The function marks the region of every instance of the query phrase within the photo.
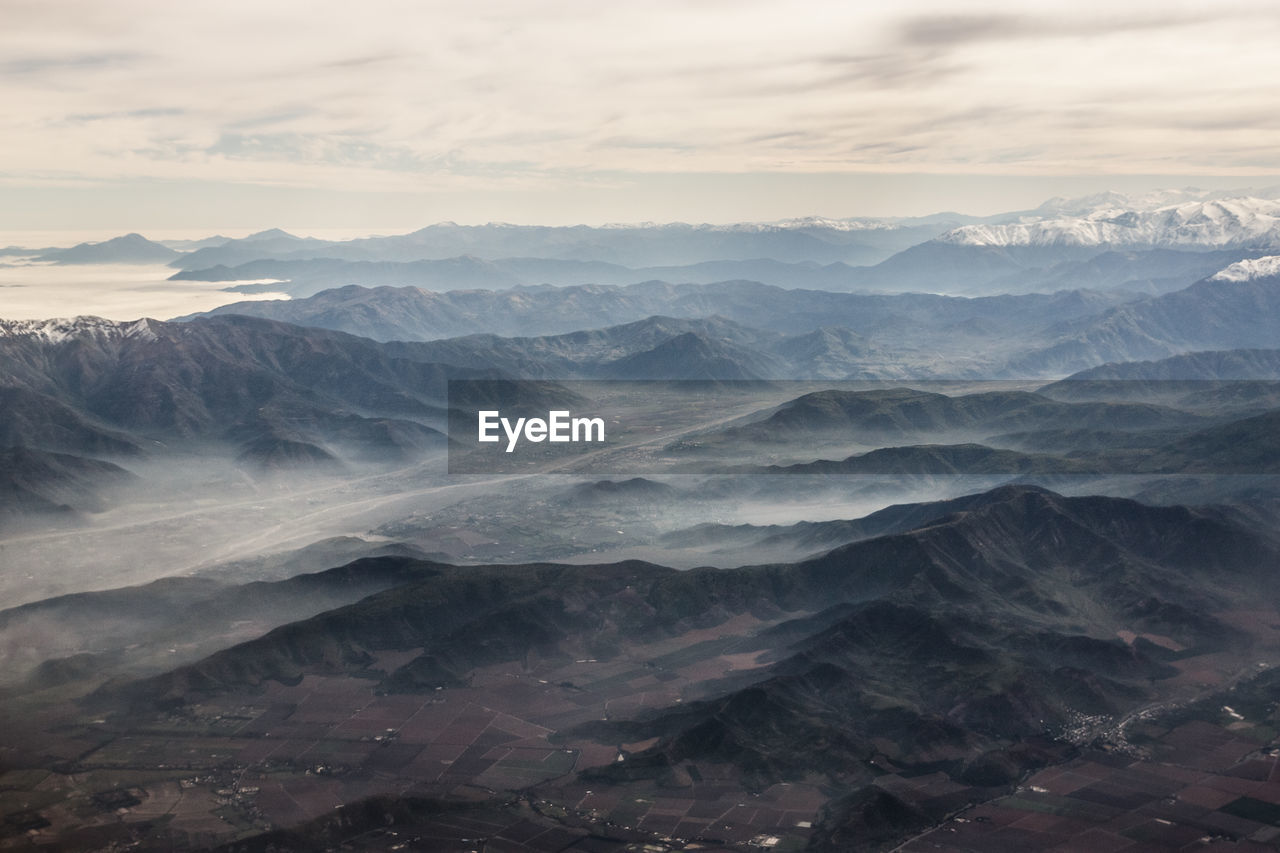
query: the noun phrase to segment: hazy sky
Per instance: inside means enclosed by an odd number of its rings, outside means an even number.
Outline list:
[[[1156,186],[1242,186],[1280,183],[1279,8],[1275,2],[1102,2],[1042,3],[654,0],[645,3],[496,0],[471,4],[389,0],[331,2],[131,0],[0,0],[0,228],[413,227],[439,220],[545,222],[766,219],[797,215],[898,215],[952,209],[980,213],[1034,205],[1049,195]]]

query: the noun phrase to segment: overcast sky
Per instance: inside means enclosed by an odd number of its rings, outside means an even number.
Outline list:
[[[1163,185],[1242,186],[1280,183],[1280,9],[1275,2],[1108,2],[1037,3],[661,0],[638,3],[554,0],[453,3],[387,0],[328,2],[132,0],[0,0],[0,228],[413,227],[440,220],[562,223],[647,220],[724,221],[806,215],[899,215],[951,209],[980,213],[1033,205],[1050,195]]]

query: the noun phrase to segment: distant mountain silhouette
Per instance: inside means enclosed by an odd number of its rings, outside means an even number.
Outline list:
[[[55,249],[38,256],[35,260],[63,264],[111,264],[115,263],[130,264],[165,263],[179,257],[180,253],[161,244],[149,240],[136,232],[97,243],[82,243],[67,249]]]
[[[1055,344],[1011,360],[1010,371],[1040,376],[1047,372],[1074,372],[1112,362],[1160,359],[1184,353],[1206,350],[1272,347],[1280,337],[1280,277],[1232,281],[1207,279],[1182,290],[1107,310],[1097,317],[1066,321],[1048,332],[1059,339]]]

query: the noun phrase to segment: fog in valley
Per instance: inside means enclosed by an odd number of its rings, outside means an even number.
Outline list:
[[[1254,232],[1280,246],[1280,202],[1183,193],[1170,200],[1081,200],[978,222],[952,213],[913,223],[804,221],[780,225],[540,228],[442,225],[376,239],[313,241],[280,231],[163,245],[136,235],[9,258],[0,269],[0,724],[0,848],[51,850],[63,843],[205,850],[225,842],[402,849],[401,831],[451,839],[481,824],[506,841],[533,832],[590,840],[590,850],[689,849],[684,840],[738,851],[874,849],[958,825],[959,810],[1021,809],[1022,783],[1079,763],[1193,761],[1234,781],[1270,774],[1275,725],[1280,613],[1274,576],[1280,564],[1280,265]],[[1243,797],[1222,806],[1219,822],[1250,821],[1270,813]],[[1147,227],[1140,249],[1107,229]],[[1165,802],[1170,822],[1209,819]],[[1187,747],[1185,725],[1212,746]],[[945,275],[955,287],[919,286]]]
[[[176,271],[164,265],[112,264],[65,265],[36,262],[17,257],[0,256],[0,316],[14,320],[31,320],[86,315],[118,320],[132,320],[144,317],[163,319],[209,310],[229,303],[247,300],[288,298],[285,294],[269,291],[251,294],[225,292],[217,285],[198,282],[174,282],[166,280]]]

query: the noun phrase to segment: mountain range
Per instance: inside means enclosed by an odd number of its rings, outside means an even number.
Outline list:
[[[192,252],[173,261],[173,265],[186,270],[237,265],[261,259],[299,260],[325,258],[352,261],[412,261],[469,255],[488,260],[537,257],[563,260],[596,261],[632,267],[696,264],[707,261],[726,261],[768,258],[785,263],[814,262],[821,264],[874,262],[973,218],[947,215],[921,220],[799,220],[774,224],[690,225],[684,223],[562,227],[497,224],[470,226],[442,222],[405,235],[366,238],[337,242],[299,238],[276,229]]]
[[[786,287],[868,291],[926,290],[976,295],[1086,288],[1153,293],[1179,289],[1234,262],[1251,259],[1280,246],[1275,190],[1256,190],[1253,195],[1183,191],[1133,196],[1114,194],[1048,201],[1039,208],[980,218],[949,214],[913,219],[817,219],[725,225],[656,224],[555,227],[436,224],[408,234],[339,241],[299,237],[275,228],[242,238],[154,243],[134,233],[99,243],[46,251],[37,259],[59,263],[170,263],[182,270],[175,278],[209,281],[284,280],[284,290],[298,297],[345,284],[412,286],[439,289],[525,285],[627,284],[652,279],[694,284],[743,278]]]
[[[981,436],[1018,431],[1054,429],[1107,429],[1137,431],[1203,427],[1214,422],[1206,416],[1146,403],[1063,402],[1030,391],[994,390],[963,394],[947,394],[905,387],[883,389],[817,391],[797,397],[746,423],[730,425],[683,442],[689,448],[748,442],[781,445],[799,442],[803,447],[832,436],[869,442],[944,434]]]
[[[841,262],[823,265],[812,262],[786,263],[770,259],[711,261],[688,265],[633,268],[604,262],[537,258],[508,258],[488,261],[471,255],[439,260],[389,261],[350,261],[325,258],[305,260],[264,259],[229,267],[222,265],[172,274],[171,280],[251,283],[230,285],[225,289],[236,292],[284,292],[294,298],[311,296],[322,291],[353,284],[364,286],[418,287],[427,290],[507,289],[511,287],[544,285],[569,286],[588,284],[620,286],[654,280],[688,283],[712,283],[730,280],[748,280],[782,287],[837,291],[856,289],[859,280],[856,268]],[[1217,263],[1205,275],[1220,269],[1225,263]]]
[[[443,446],[443,435],[427,423],[443,423],[446,378],[490,375],[415,358],[412,345],[400,345],[393,356],[385,345],[344,334],[243,317],[226,317],[178,324],[147,320],[121,324],[89,317],[68,321],[0,323],[0,361],[4,368],[4,396],[19,404],[0,411],[0,433],[8,443],[53,451],[110,455],[134,453],[159,441],[174,446],[220,445],[268,465],[345,455],[408,455]]]
[[[34,261],[60,264],[140,264],[167,263],[181,256],[179,252],[162,244],[151,241],[136,233],[132,233],[97,243],[81,243],[70,248],[49,250],[35,257]]]
[[[1280,199],[1245,197],[1183,201],[1144,208],[1105,204],[1067,216],[1038,218],[1028,222],[966,225],[939,236],[938,241],[957,245],[986,246],[1131,247],[1261,248],[1274,247],[1280,240]]]
[[[613,853],[638,850],[1018,849],[1031,846],[1082,849],[1275,842],[1276,663],[1280,660],[1280,189],[1101,194],[993,216],[556,227],[440,224],[397,235],[326,241],[272,229],[244,237],[154,242],[135,234],[58,250],[12,251],[5,287],[95,277],[59,264],[169,264],[165,294],[214,304],[229,291],[262,296],[182,318],[0,320],[0,584],[11,605],[0,610],[0,847],[19,849],[487,849]],[[544,443],[532,422],[555,411],[600,423],[600,441]],[[479,409],[526,424],[471,458]]]
[[[233,303],[209,314],[244,314],[339,330],[383,340],[429,340],[473,334],[508,335],[517,330],[548,335],[626,324],[658,315],[679,319],[722,318],[748,328],[791,336],[789,342],[756,333],[757,367],[742,365],[738,373],[765,377],[870,378],[957,376],[1010,377],[1059,376],[1108,363],[1160,358],[1193,351],[1269,347],[1280,337],[1274,318],[1280,315],[1280,278],[1260,275],[1247,278],[1206,278],[1175,292],[1136,298],[1082,291],[969,298],[921,294],[879,295],[784,289],[748,282],[677,285],[653,282],[624,286],[545,287],[437,292],[406,288],[347,286],[298,300]],[[499,346],[497,338],[457,342],[458,347]],[[718,339],[721,345],[741,346],[741,334]],[[535,346],[517,339],[499,348]]]
[[[453,341],[455,347],[470,349],[527,347],[561,349],[592,330],[624,325],[616,334],[629,337],[626,325],[657,316],[681,320],[703,320],[724,327],[725,320],[754,331],[733,333],[717,343],[740,347],[751,336],[761,347],[756,360],[778,362],[774,368],[764,367],[766,377],[819,377],[824,378],[958,375],[1003,376],[1001,360],[1019,349],[1035,351],[1054,340],[1041,332],[1059,318],[1094,316],[1122,300],[1098,293],[1074,291],[967,299],[926,294],[878,295],[785,290],[748,281],[686,286],[652,282],[619,287],[596,286],[516,288],[503,291],[452,291],[440,293],[413,288],[344,287],[301,300],[243,302],[217,308],[208,315],[243,314],[344,331],[380,340],[427,341],[473,334],[506,335],[513,333],[566,336],[561,344],[518,339],[500,344],[495,338]],[[760,374],[744,365],[743,373]]]
[[[793,333],[840,325],[862,334],[919,323],[935,329],[981,318],[992,323],[1010,323],[1019,332],[1047,322],[1047,317],[1084,317],[1122,300],[1100,294],[1075,292],[966,299],[926,294],[877,295],[785,290],[748,281],[727,281],[704,285],[676,285],[655,281],[622,286],[529,287],[497,292],[462,290],[439,293],[413,288],[365,288],[354,285],[324,292],[304,300],[238,302],[213,310],[213,314],[240,313],[356,332],[375,339],[426,340],[472,333],[514,334],[553,334],[625,323],[659,314],[688,318],[718,315],[752,327]]]
[[[1057,340],[1052,345],[1010,361],[1010,369],[1040,376],[1049,371],[1080,370],[1110,362],[1152,359],[1201,350],[1271,347],[1280,337],[1280,276],[1262,276],[1239,279],[1209,278],[1182,290],[1108,309],[1095,317],[1061,321],[1046,332]]]
[[[1277,607],[1271,573],[1280,551],[1239,516],[1212,509],[1158,508],[1102,497],[1067,498],[1032,487],[1005,487],[976,497],[913,528],[849,544],[799,563],[679,572],[640,562],[582,566],[533,565],[465,569],[393,557],[351,564],[345,574],[402,578],[386,589],[162,674],[106,683],[86,699],[93,713],[124,715],[123,730],[216,705],[221,694],[244,696],[309,677],[358,678],[362,691],[429,696],[482,683],[481,674],[515,669],[536,675],[579,662],[625,662],[660,679],[700,659],[688,652],[645,659],[641,648],[659,638],[719,632],[713,651],[758,662],[709,682],[689,701],[554,728],[552,743],[574,750],[589,742],[641,745],[563,782],[535,789],[551,801],[563,786],[677,793],[717,767],[731,768],[748,790],[820,778],[837,804],[824,818],[828,826],[866,820],[866,800],[895,775],[939,774],[953,783],[959,799],[919,823],[913,819],[860,827],[885,841],[928,825],[959,806],[1010,789],[1023,773],[1062,757],[1052,739],[1086,715],[1122,715],[1177,693],[1184,668],[1213,655],[1249,661],[1257,639],[1219,614],[1234,607]],[[604,699],[610,688],[587,681],[553,688]]]
[[[229,292],[283,292],[296,299],[347,285],[417,287],[429,290],[502,289],[519,286],[625,285],[654,280],[685,284],[744,280],[786,288],[849,292],[888,292],[917,291],[972,295],[1089,289],[1138,294],[1174,291],[1239,262],[1247,262],[1262,254],[1261,250],[1106,250],[1099,253],[1073,251],[1060,258],[1038,250],[961,246],[933,241],[911,247],[874,266],[852,266],[845,263],[783,262],[767,258],[711,261],[675,266],[628,267],[604,262],[541,258],[484,259],[469,255],[436,260],[390,261],[353,261],[325,258],[298,260],[261,259],[229,267],[222,265],[174,273],[170,280],[227,282]]]

